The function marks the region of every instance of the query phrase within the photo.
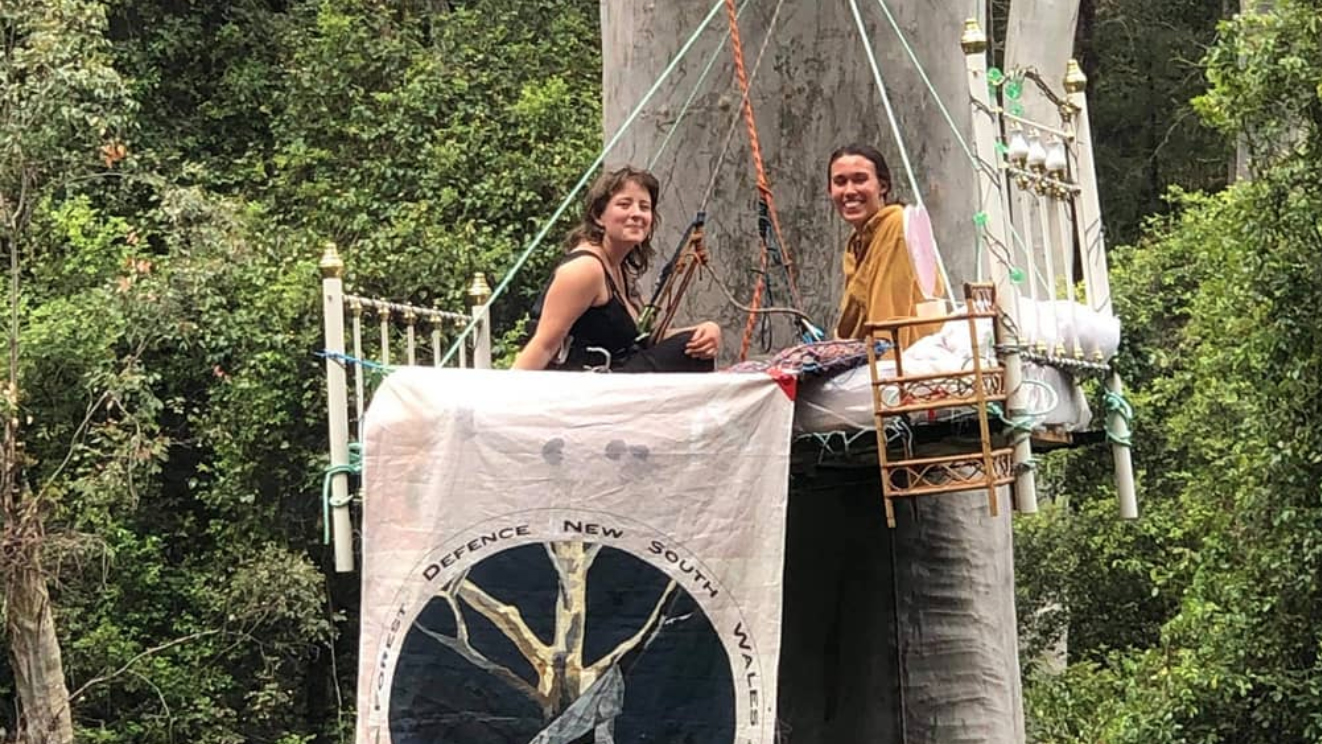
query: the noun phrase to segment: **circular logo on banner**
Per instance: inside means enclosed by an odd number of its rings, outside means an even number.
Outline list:
[[[707,567],[683,545],[627,518],[581,510],[533,510],[487,521],[455,536],[428,556],[400,592],[383,637],[379,637],[369,714],[371,741],[392,744],[429,744],[442,741],[460,744],[585,744],[589,742],[675,741],[696,744],[759,744],[772,739],[757,645],[737,603]]]

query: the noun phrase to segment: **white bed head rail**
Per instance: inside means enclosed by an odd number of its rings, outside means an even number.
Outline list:
[[[976,219],[987,262],[979,266],[995,283],[1003,317],[1012,328],[1005,362],[1008,372],[1024,353],[1035,354],[1046,363],[1102,365],[1108,361],[1100,346],[1085,348],[1081,314],[1095,314],[1114,321],[1086,95],[1086,78],[1075,60],[1070,60],[1062,80],[1063,94],[1056,93],[1035,70],[1006,72],[987,67],[987,39],[976,20],[967,20],[961,44],[966,58],[982,210]],[[1130,433],[1119,375],[1110,370],[1105,383],[1116,405],[1108,405],[1107,433],[1111,437],[1121,518],[1138,517],[1129,444]],[[1018,100],[1024,84],[1036,85],[1055,104],[1056,116],[1046,122],[1027,119]],[[1061,331],[1065,326],[1075,329],[1071,335]],[[1013,395],[1007,407],[1017,407]],[[1027,318],[1030,308],[1039,315]]]
[[[1078,314],[1113,316],[1085,92],[1086,78],[1072,59],[1062,80],[1064,93],[1059,93],[1034,70],[1004,72],[986,68],[984,53],[978,52],[980,74],[970,77],[971,101],[976,129],[986,129],[990,137],[977,137],[977,158],[992,173],[982,194],[986,262],[979,269],[998,279],[998,291],[1015,323],[1020,326],[1019,340],[1028,350],[1043,356],[1100,363],[1108,359],[1102,347],[1085,348],[1078,335],[1062,331],[1088,322]],[[1027,118],[1018,100],[1025,85],[1036,85],[1056,107],[1047,122]],[[1010,307],[1009,298],[1017,296],[1031,301]],[[1040,317],[1023,317],[1026,308],[1035,308]]]
[[[361,441],[363,416],[372,387],[370,378],[395,365],[440,365],[448,345],[460,338],[456,366],[489,369],[491,365],[491,341],[489,307],[491,292],[482,273],[475,274],[467,293],[471,308],[469,313],[460,313],[347,294],[343,284],[344,264],[333,244],[327,244],[320,262],[324,317],[331,483],[329,519],[337,572],[354,570],[354,544],[350,511],[349,474],[351,442]],[[471,333],[462,335],[468,324],[474,325]],[[346,317],[348,326],[346,349]]]

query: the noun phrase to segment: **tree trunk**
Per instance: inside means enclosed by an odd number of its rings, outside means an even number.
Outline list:
[[[1012,544],[1006,499],[1000,519],[988,518],[985,496],[959,494],[919,498],[900,506],[900,526],[891,534],[880,518],[880,488],[874,465],[867,484],[814,483],[819,476],[796,477],[791,511],[780,705],[785,742],[890,740],[886,732],[901,732],[906,744],[1023,741],[1023,729],[1014,613]],[[841,253],[848,230],[835,214],[827,196],[826,169],[829,153],[853,140],[874,143],[887,155],[900,196],[915,201],[848,2],[781,4],[775,34],[750,90],[761,143],[785,238],[800,271],[804,307],[821,327],[831,328],[842,291]],[[749,139],[738,116],[741,99],[724,33],[726,21],[720,14],[606,160],[653,167],[662,181],[660,249],[671,251],[697,208],[706,207],[713,268],[743,302],[748,301],[759,250]],[[968,159],[875,2],[858,1],[954,286],[974,277],[976,182]],[[602,1],[604,126],[608,141],[712,7],[708,0],[636,3]],[[964,19],[980,16],[980,3],[972,1],[894,0],[889,5],[964,138],[972,132],[964,59],[959,43]],[[717,319],[725,330],[725,359],[739,346],[746,314],[729,306],[718,287],[700,281],[690,291],[684,311],[691,318]],[[869,548],[835,558],[841,534],[868,528],[859,514],[829,513],[830,499],[807,499],[803,489],[825,488],[870,513],[878,530],[858,545],[894,545],[894,560]],[[740,22],[746,66],[751,74],[775,11],[772,3],[750,3]],[[663,151],[656,154],[713,52],[721,56]],[[794,343],[786,321],[776,319],[772,350]],[[788,304],[780,277],[775,276],[776,304]],[[733,120],[735,136],[727,153],[722,147]],[[711,202],[702,199],[714,179]],[[885,684],[899,679],[894,695]]]
[[[46,581],[34,552],[31,565],[15,567],[8,571],[5,584],[6,626],[10,644],[9,655],[14,674],[22,713],[21,728],[26,744],[71,744],[73,740],[69,695],[62,667],[61,653],[51,609]]]
[[[4,241],[10,255],[10,327],[7,336],[9,377],[5,389],[3,417],[3,440],[0,444],[0,583],[3,589],[4,618],[9,645],[9,656],[19,700],[19,733],[26,744],[72,744],[73,738],[69,695],[62,667],[61,651],[51,610],[46,579],[41,564],[42,519],[40,510],[32,503],[23,480],[23,450],[20,438],[18,371],[18,262],[16,242],[11,238]]]
[[[785,2],[780,6],[773,38],[750,86],[762,152],[788,250],[798,268],[804,308],[828,332],[834,325],[842,292],[841,257],[849,227],[836,216],[827,194],[826,169],[829,154],[840,145],[856,141],[875,144],[887,157],[898,194],[910,204],[915,199],[847,1],[826,3]],[[748,303],[759,263],[755,176],[745,124],[739,117],[741,99],[722,10],[607,159],[608,166],[654,164],[663,188],[658,209],[663,218],[656,245],[663,252],[672,252],[714,180],[708,212],[707,234],[713,268],[741,302]],[[974,277],[973,215],[977,210],[973,169],[891,28],[872,0],[857,0],[945,259],[955,286]],[[602,1],[604,128],[609,140],[712,7],[710,0],[643,3]],[[979,2],[908,0],[889,4],[964,137],[972,130],[960,40],[964,19],[978,15]],[[688,293],[680,317],[717,320],[724,330],[725,360],[738,349],[747,314],[731,305],[719,289],[704,281]],[[746,66],[751,77],[776,5],[751,2],[739,20]],[[661,145],[713,53],[717,61],[663,151]],[[784,317],[771,318],[773,349],[793,343],[791,325]],[[772,274],[773,305],[791,304],[782,274]],[[734,133],[727,152],[723,146],[733,123]]]

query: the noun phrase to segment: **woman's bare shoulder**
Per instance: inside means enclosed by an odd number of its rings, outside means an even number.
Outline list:
[[[587,249],[574,248],[555,271],[554,281],[558,283],[565,283],[576,286],[596,285],[602,281],[605,275],[605,270],[599,257]]]

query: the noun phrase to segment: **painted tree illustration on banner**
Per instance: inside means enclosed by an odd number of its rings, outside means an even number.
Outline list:
[[[392,700],[392,736],[397,744],[443,733],[470,741],[508,741],[512,737],[538,744],[634,740],[633,728],[689,733],[695,742],[731,740],[733,720],[733,692],[729,661],[712,626],[691,596],[672,579],[629,553],[595,543],[559,542],[508,549],[459,573],[446,583],[418,618],[401,651]],[[496,681],[479,694],[471,693],[478,677]],[[473,716],[474,705],[489,714],[482,722],[462,720]],[[693,684],[694,678],[716,679],[716,683]],[[683,654],[688,663],[671,658]]]

